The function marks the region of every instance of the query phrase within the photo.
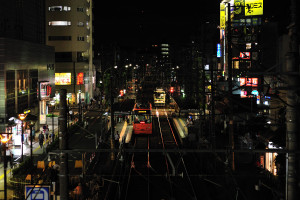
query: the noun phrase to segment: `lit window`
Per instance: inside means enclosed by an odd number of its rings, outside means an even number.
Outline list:
[[[62,6],[52,6],[47,9],[50,11],[62,11]]]
[[[78,36],[77,39],[79,41],[84,41],[84,36]]]
[[[234,69],[239,69],[239,61],[234,61]]]
[[[69,21],[50,21],[49,24],[49,26],[70,26],[71,24],[71,22]]]
[[[49,9],[47,10],[52,11],[70,11],[71,9],[71,7],[67,6],[52,6],[47,8]]]
[[[68,6],[64,6],[63,9],[65,11],[70,11],[71,9],[72,8]]]

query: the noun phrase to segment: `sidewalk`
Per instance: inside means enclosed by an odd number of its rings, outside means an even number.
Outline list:
[[[37,157],[43,153],[43,150],[40,148],[38,140],[38,136],[40,132],[41,131],[37,131],[35,135],[35,138],[32,144],[32,149],[33,157]],[[4,164],[2,161],[0,164],[0,199],[4,199]],[[12,172],[13,168],[12,169],[9,163],[8,163],[6,171],[7,177],[7,182],[8,186],[7,191],[7,195],[8,199],[12,199],[13,195],[13,191],[9,189],[11,188],[9,187],[10,183],[10,177],[12,176]],[[21,146],[20,146],[12,148],[11,150],[14,155],[13,159],[14,167],[20,163],[22,150],[21,151]],[[23,147],[23,157],[24,161],[27,157],[30,157],[30,141],[28,141],[28,144],[24,144]],[[46,148],[50,141],[49,137],[47,141],[45,139],[44,144],[44,148]],[[58,126],[54,127],[54,132],[57,136],[58,127],[56,127]],[[52,133],[52,130],[49,132]],[[35,165],[37,164],[36,162]]]

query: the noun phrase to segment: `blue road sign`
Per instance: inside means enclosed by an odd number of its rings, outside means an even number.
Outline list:
[[[39,185],[31,186],[33,185],[28,185],[26,186],[25,187],[25,194],[26,200],[49,200],[50,198],[50,186],[43,186]]]

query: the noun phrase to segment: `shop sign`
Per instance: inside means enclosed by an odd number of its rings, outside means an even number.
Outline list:
[[[83,72],[79,72],[77,75],[77,85],[81,85],[84,84],[84,73]]]
[[[39,82],[38,83],[38,91],[37,89],[38,99],[41,100],[45,100],[49,99],[52,91],[52,88],[48,81],[41,81]]]
[[[55,85],[71,85],[71,73],[55,73]]]
[[[263,0],[245,0],[245,16],[262,15],[263,15]]]

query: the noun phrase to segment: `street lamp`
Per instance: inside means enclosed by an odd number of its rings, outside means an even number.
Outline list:
[[[6,144],[10,139],[12,135],[8,133],[3,133],[0,135],[2,146],[3,146],[3,150],[4,154],[3,152],[4,168],[4,199],[7,200],[7,174],[6,176],[7,167],[6,150]],[[4,134],[8,135],[5,138]]]
[[[27,115],[26,116],[23,112],[22,114],[19,114],[19,118],[22,122],[21,131],[22,129],[21,140],[21,144],[22,142],[21,149],[21,162],[23,162],[23,150],[24,136],[23,138],[24,134],[23,125],[23,121],[24,121]]]

